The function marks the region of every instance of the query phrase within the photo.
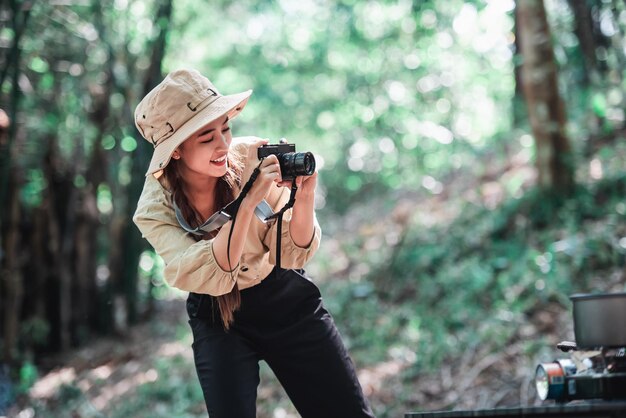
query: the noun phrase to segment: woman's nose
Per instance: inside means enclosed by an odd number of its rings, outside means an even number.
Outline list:
[[[224,147],[228,148],[228,141],[226,135],[225,135],[221,132],[219,132],[218,135],[218,143],[220,147]]]

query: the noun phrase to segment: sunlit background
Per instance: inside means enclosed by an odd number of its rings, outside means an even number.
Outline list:
[[[246,109],[233,123],[234,136],[255,135],[272,140],[287,137],[301,151],[314,151],[320,174],[316,205],[324,234],[321,250],[306,268],[318,283],[357,366],[363,386],[378,417],[397,417],[409,411],[536,404],[529,378],[540,360],[553,360],[555,342],[572,338],[568,295],[575,292],[626,290],[626,160],[624,98],[626,7],[623,2],[546,0],[549,35],[558,73],[558,92],[563,100],[576,187],[569,196],[551,203],[552,192],[537,188],[536,143],[521,89],[516,7],[522,0],[274,1],[110,0],[52,0],[3,4],[0,16],[1,107],[12,122],[0,137],[2,218],[3,310],[3,332],[4,369],[0,367],[0,413],[7,404],[22,418],[37,416],[201,416],[206,412],[190,355],[190,337],[182,306],[185,294],[165,285],[162,262],[130,223],[152,147],[137,134],[132,117],[137,101],[167,72],[186,66],[201,70],[224,95],[255,89]],[[298,415],[266,366],[259,394],[259,417],[285,418]],[[581,15],[589,18],[592,47],[582,43]]]

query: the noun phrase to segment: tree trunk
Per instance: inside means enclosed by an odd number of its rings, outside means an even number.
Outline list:
[[[22,51],[20,47],[20,41],[23,35],[26,30],[31,10],[32,2],[26,2],[22,5],[12,1],[12,28],[15,34],[11,48],[4,66],[0,71],[0,95],[4,90],[4,82],[10,70],[13,70],[11,92],[11,96],[9,100],[9,119],[14,122],[9,126],[8,138],[7,136],[4,141],[0,142],[0,205],[4,205],[6,192],[10,175],[12,152],[12,144],[15,137],[17,126],[17,115],[18,104],[21,92],[19,91],[18,81],[20,73],[19,66],[21,59]],[[4,11],[4,6],[0,11]]]
[[[128,199],[126,218],[126,226],[124,232],[124,238],[123,242],[127,244],[124,252],[123,269],[122,275],[125,286],[126,299],[128,306],[129,321],[133,323],[138,319],[137,290],[138,267],[140,255],[145,247],[145,242],[132,222],[132,217],[144,184],[145,174],[151,155],[145,144],[139,144],[134,153],[131,178],[132,179],[127,191]],[[167,45],[167,38],[172,11],[172,0],[163,0],[156,15],[156,21],[160,26],[160,32],[152,47],[151,65],[147,71],[144,83],[144,96],[161,81],[162,77],[161,67]],[[134,125],[132,109],[128,108],[129,123]],[[138,142],[144,140],[135,131],[135,137]]]
[[[23,5],[12,3],[12,20],[15,37],[10,53],[5,66],[0,73],[0,93],[6,77],[11,70],[12,84],[9,101],[9,112],[7,124],[2,131],[0,141],[0,171],[0,240],[5,238],[2,234],[6,231],[6,242],[0,242],[0,249],[4,249],[5,259],[0,258],[0,288],[4,284],[4,310],[3,314],[4,342],[4,360],[8,363],[13,362],[13,355],[17,347],[23,294],[23,282],[20,259],[19,242],[20,211],[19,188],[16,172],[11,170],[13,153],[13,145],[17,132],[17,113],[21,96],[21,92],[18,85],[18,80],[20,76],[20,63],[22,51],[19,45],[20,40],[27,26],[28,19],[30,15],[30,3]],[[9,198],[8,202],[4,199],[8,193]],[[5,229],[3,218],[7,224]]]
[[[61,233],[61,249],[60,253],[61,257],[59,262],[60,292],[59,306],[60,314],[60,335],[61,349],[66,350],[70,348],[72,344],[73,328],[73,321],[72,321],[74,305],[73,290],[74,274],[73,276],[74,235],[76,224],[76,213],[77,201],[76,190],[69,180],[74,177],[69,173],[62,178],[65,180],[62,184],[69,187],[65,190],[69,193],[64,196],[59,188],[58,193],[67,199],[67,205],[65,213],[59,213],[58,216],[65,216],[64,228]]]
[[[517,22],[523,61],[522,66],[522,84],[536,146],[536,162],[539,186],[559,195],[568,195],[573,189],[574,184],[572,156],[569,141],[565,132],[566,117],[564,104],[559,95],[557,70],[545,8],[542,0],[517,0]]]
[[[47,231],[46,206],[47,204],[44,198],[41,206],[33,212],[33,231],[31,243],[32,262],[33,272],[33,287],[32,291],[33,303],[33,313],[35,317],[46,320],[46,287],[48,282],[47,253],[47,244],[48,240]]]
[[[515,25],[514,30],[514,50],[515,50],[513,58],[515,87],[514,95],[512,103],[513,121],[513,127],[520,127],[524,123],[528,116],[526,111],[522,89],[521,66],[521,60],[522,56],[519,32],[519,25]],[[514,20],[518,22],[518,9],[517,6],[514,10]]]
[[[596,50],[598,46],[608,46],[608,41],[600,31],[597,13],[595,19],[591,8],[590,1],[572,0],[567,1],[574,15],[575,21],[575,25],[574,32],[578,40],[583,57],[584,69],[584,82],[589,85],[592,79],[597,79],[599,72],[605,72],[607,69],[604,61],[598,61],[596,57]],[[596,10],[602,5],[596,4]]]
[[[3,326],[4,330],[3,341],[3,357],[5,363],[10,364],[13,362],[19,335],[20,316],[24,291],[19,249],[20,243],[20,233],[19,226],[20,222],[19,189],[13,173],[11,172],[9,182],[9,201],[8,220],[5,244],[4,248],[5,258],[4,268],[2,273],[4,284],[3,317],[4,321]]]
[[[49,240],[48,248],[50,260],[48,267],[51,272],[49,292],[47,292],[46,298],[51,298],[47,302],[52,310],[47,312],[48,319],[51,323],[54,346],[61,349],[68,349],[71,344],[71,310],[72,306],[71,287],[72,280],[71,269],[71,254],[72,246],[71,237],[68,237],[68,232],[73,229],[71,215],[69,211],[73,210],[71,184],[63,173],[60,158],[57,154],[56,137],[51,137],[44,165],[44,176],[48,185],[45,192]]]

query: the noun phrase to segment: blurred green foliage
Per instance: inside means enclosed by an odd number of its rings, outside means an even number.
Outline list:
[[[569,310],[569,293],[624,289],[623,270],[626,260],[626,149],[624,145],[624,39],[626,6],[620,2],[595,1],[595,13],[604,43],[597,47],[598,70],[590,71],[575,35],[575,16],[566,1],[546,1],[574,154],[578,187],[574,195],[559,203],[532,185],[533,140],[523,110],[517,110],[515,71],[521,60],[515,53],[514,2],[509,0],[373,1],[340,0],[204,2],[176,0],[164,70],[193,66],[204,72],[225,95],[251,88],[255,91],[245,111],[233,124],[234,135],[258,135],[275,141],[284,136],[297,143],[298,149],[314,151],[321,171],[318,214],[325,231],[324,245],[311,266],[358,366],[370,367],[394,358],[411,365],[402,375],[407,393],[418,377],[437,371],[438,366],[477,344],[503,351],[535,313],[552,303]],[[59,156],[67,167],[101,147],[107,157],[107,180],[95,186],[100,221],[106,226],[125,202],[124,187],[129,184],[137,150],[150,145],[137,143],[133,126],[109,122],[100,132],[101,115],[92,115],[98,100],[108,100],[112,112],[131,113],[141,90],[129,68],[146,69],[150,60],[146,47],[164,22],[155,22],[152,15],[156,0],[118,0],[105,2],[97,20],[92,8],[35,3],[34,35],[23,40],[24,59],[31,91],[23,97],[21,123],[29,136],[20,143],[18,164],[25,174],[20,196],[26,209],[38,208],[47,185],[43,161],[47,143],[57,140]],[[202,397],[188,363],[177,357],[155,364],[159,376],[179,367],[182,373],[140,387],[136,399],[117,405],[112,416],[194,416]],[[172,291],[163,281],[161,259],[148,250],[139,259],[139,286],[144,299],[169,297]],[[395,402],[376,406],[379,417],[398,416],[407,409],[399,392]],[[111,68],[119,84],[110,98],[97,95],[106,80],[105,68]],[[44,323],[24,324],[35,347],[48,333]],[[408,199],[412,210],[403,222],[391,221],[397,208]],[[78,189],[86,187],[87,165],[78,168],[71,183]],[[111,244],[101,230],[99,261],[104,264]],[[69,402],[85,400],[70,386],[60,396]],[[98,23],[107,27],[107,42],[100,42],[95,34]],[[527,356],[535,356],[542,345],[529,338]],[[14,34],[7,28],[0,30],[0,42],[9,43]],[[29,363],[25,363],[24,386],[32,385]]]
[[[325,202],[333,212],[342,211],[352,203],[391,189],[434,187],[423,179],[427,176],[439,180],[452,170],[469,169],[475,165],[477,152],[494,146],[493,137],[510,129],[510,105],[514,90],[511,35],[513,23],[510,2],[467,2],[455,0],[444,2],[286,2],[256,4],[181,1],[175,12],[175,30],[170,39],[172,47],[166,58],[166,69],[188,66],[200,67],[226,94],[250,88],[255,91],[244,113],[234,125],[235,134],[254,134],[274,140],[284,136],[296,142],[299,148],[314,151],[322,163]],[[219,30],[206,30],[204,21],[193,16],[220,16]]]

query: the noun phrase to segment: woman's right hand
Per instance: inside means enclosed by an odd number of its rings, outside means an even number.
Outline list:
[[[258,158],[258,148],[263,145],[267,144],[269,141],[265,139],[261,139],[251,144],[248,149],[248,152],[242,177],[242,188],[251,176],[255,168],[259,167],[260,171],[251,188],[246,195],[246,199],[255,206],[267,197],[271,187],[275,182],[279,182],[281,179],[280,167],[278,159],[275,155],[271,155],[265,158],[261,162]]]

